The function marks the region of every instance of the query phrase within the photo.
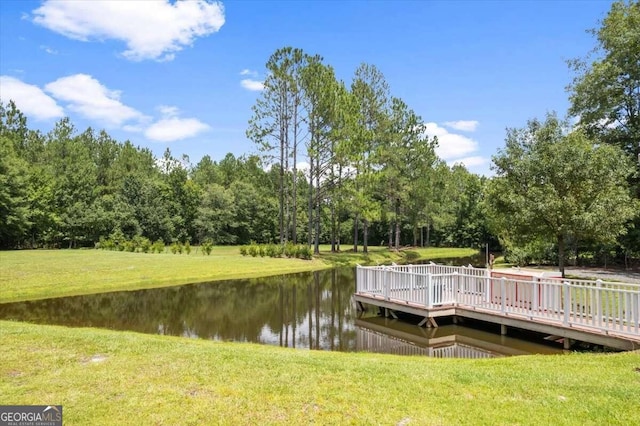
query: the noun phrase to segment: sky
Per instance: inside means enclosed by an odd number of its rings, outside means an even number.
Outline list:
[[[159,158],[168,147],[176,158],[186,154],[195,165],[205,154],[218,161],[230,152],[237,156],[259,152],[245,134],[252,107],[260,95],[268,58],[276,49],[290,45],[323,57],[326,63],[334,67],[337,77],[350,86],[354,71],[362,63],[374,64],[384,75],[394,96],[401,98],[426,122],[429,135],[439,138],[438,154],[451,165],[462,162],[473,173],[491,175],[491,158],[503,146],[507,128],[525,127],[527,120],[555,111],[563,118],[569,105],[566,87],[574,76],[565,61],[587,55],[595,46],[595,38],[586,30],[597,27],[611,6],[611,1],[389,1],[209,1],[127,0],[46,1],[2,0],[0,4],[0,100],[6,104],[11,98],[28,118],[28,127],[49,132],[60,118],[69,117],[78,131],[104,129],[115,139],[151,149]]]

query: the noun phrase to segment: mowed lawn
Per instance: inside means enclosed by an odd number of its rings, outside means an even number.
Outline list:
[[[287,349],[277,347],[89,329],[77,329],[0,321],[0,392],[2,404],[62,404],[65,425],[155,424],[290,425],[311,424],[406,425],[638,425],[640,421],[640,353],[546,355],[474,360],[395,356],[378,354],[329,352]]]
[[[147,288],[237,278],[245,278],[306,271],[328,267],[320,260],[282,259],[240,256],[238,247],[216,247],[210,256],[193,252],[189,255],[132,253],[126,252],[94,250],[29,250],[0,252],[0,302],[37,299],[102,292]]]
[[[139,289],[240,278],[250,278],[324,269],[339,265],[354,265],[358,263],[374,263],[402,261],[408,256],[406,252],[397,253],[381,248],[372,248],[370,254],[350,253],[330,254],[324,245],[322,255],[311,260],[242,256],[237,246],[215,247],[209,257],[194,249],[190,254],[151,254],[96,250],[38,250],[0,251],[0,303],[104,292]],[[442,258],[469,255],[476,252],[470,249],[419,249],[412,253],[412,258]]]

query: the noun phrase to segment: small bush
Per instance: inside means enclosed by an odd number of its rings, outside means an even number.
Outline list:
[[[136,246],[134,242],[132,241],[124,241],[124,242],[122,245],[125,251],[130,252],[135,252],[136,248]]]
[[[184,245],[184,250],[188,256],[191,252],[191,247],[189,241],[186,241]]]
[[[153,243],[151,251],[152,251],[153,254],[155,252],[161,254],[159,253],[164,253],[165,249],[165,245],[163,241],[162,240],[158,240]]]
[[[144,237],[142,237],[139,242],[139,247],[140,251],[144,253],[148,253],[150,252],[152,247],[152,243],[148,238]]]
[[[257,245],[255,244],[251,244],[248,248],[248,252],[252,257],[256,257],[258,255],[259,251],[259,249]]]
[[[274,244],[270,244],[265,247],[265,254],[270,257],[275,258],[275,257],[279,257],[277,249],[277,246]]]
[[[297,256],[296,255],[297,250],[295,245],[291,242],[287,242],[284,247],[284,252],[285,256],[289,258],[293,258]]]
[[[247,248],[246,246],[241,246],[240,249],[240,254],[243,256],[247,256],[248,253]]]
[[[213,245],[211,242],[207,241],[206,241],[201,244],[201,247],[203,254],[210,255],[213,247]]]
[[[172,244],[170,249],[173,254],[177,254],[179,253],[181,254],[183,249],[181,244],[177,242],[172,243]]]
[[[298,245],[296,251],[296,257],[308,260],[312,258],[312,251],[310,246],[304,245]]]

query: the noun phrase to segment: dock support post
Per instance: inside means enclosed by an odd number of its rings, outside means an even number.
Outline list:
[[[563,346],[565,350],[569,350],[571,347],[571,341],[570,339],[565,337],[563,340]]]
[[[507,326],[505,325],[501,325],[501,335],[507,335]]]
[[[452,317],[453,324],[458,324],[458,318],[455,316]]]
[[[426,325],[427,328],[438,328],[438,324],[437,323],[433,317],[426,317],[417,325],[421,326]]]

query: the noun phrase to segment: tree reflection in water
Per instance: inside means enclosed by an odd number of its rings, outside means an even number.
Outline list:
[[[356,312],[349,300],[356,286],[352,268],[337,269],[254,279],[226,281],[138,291],[107,293],[0,305],[0,318],[40,323],[80,327],[93,327],[220,340],[277,344],[281,346],[329,350],[356,350],[354,318]]]

